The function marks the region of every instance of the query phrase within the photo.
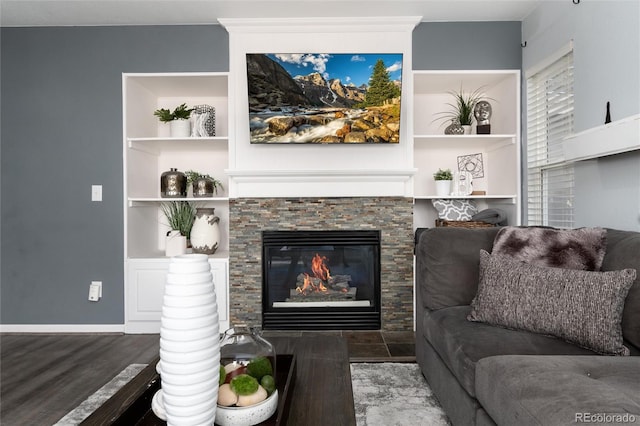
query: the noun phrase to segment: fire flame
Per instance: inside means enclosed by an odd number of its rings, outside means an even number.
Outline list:
[[[330,279],[330,275],[329,270],[324,261],[329,259],[324,256],[320,257],[317,253],[312,260],[312,271],[314,276],[326,282]]]
[[[309,274],[305,273],[305,275],[302,287],[297,287],[296,292],[306,294],[314,292],[324,292],[328,291],[327,287],[324,285],[331,277],[329,270],[325,263],[327,258],[316,253],[312,260],[311,270],[314,278],[320,280],[316,285]]]

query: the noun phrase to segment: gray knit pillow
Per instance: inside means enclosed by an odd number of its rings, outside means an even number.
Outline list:
[[[629,350],[623,344],[621,324],[625,298],[636,277],[635,269],[625,269],[620,271],[598,272],[543,267],[531,265],[502,255],[491,255],[481,249],[480,256],[480,275],[478,292],[471,305],[472,310],[467,319],[518,330],[524,330],[554,336],[602,354],[629,355]]]

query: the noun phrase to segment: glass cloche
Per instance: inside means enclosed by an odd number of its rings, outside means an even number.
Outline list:
[[[218,395],[218,406],[215,423],[228,426],[247,423],[242,420],[250,416],[251,424],[256,424],[268,419],[276,412],[278,398],[275,380],[276,374],[276,354],[273,345],[263,338],[258,327],[236,326],[225,331],[220,341],[220,385]],[[259,411],[259,416],[254,412]]]

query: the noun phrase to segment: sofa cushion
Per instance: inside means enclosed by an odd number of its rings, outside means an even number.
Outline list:
[[[607,251],[603,261],[602,270],[606,271],[617,270],[628,268],[634,268],[637,272],[637,277],[626,298],[622,322],[622,327],[624,338],[630,342],[638,348],[640,348],[640,243],[640,233],[634,232],[607,229]]]
[[[472,310],[468,319],[519,330],[525,330],[555,336],[602,354],[629,355],[629,350],[623,344],[621,324],[625,298],[636,277],[636,271],[632,269],[604,272],[583,271],[567,269],[539,267],[515,260],[507,256],[493,255],[480,251],[480,280],[478,292],[472,303]]]
[[[578,423],[619,424],[640,422],[640,357],[566,356],[497,356],[480,360],[476,366],[476,397],[497,424],[512,425],[566,425]],[[599,421],[585,421],[587,416],[614,415],[623,415],[628,412],[627,419],[612,417],[592,417]],[[635,416],[635,420],[629,417],[630,413]]]
[[[494,243],[492,253],[506,255],[530,264],[553,267],[594,271],[599,271],[603,261],[607,242],[606,238],[607,232],[602,228],[582,228],[566,230],[543,227],[504,227],[497,234]]]
[[[422,323],[423,336],[433,347],[452,373],[471,396],[475,396],[475,365],[478,360],[491,356],[505,354],[522,354],[539,355],[543,354],[594,355],[594,352],[588,350],[555,338],[524,331],[518,331],[501,328],[482,323],[470,322],[466,318],[471,308],[467,306],[458,306],[431,311],[425,311],[423,318],[419,319]]]
[[[499,228],[477,228],[471,229],[465,228],[441,227],[424,230],[420,235],[416,249],[416,287],[420,293],[420,299],[424,307],[431,309],[438,309],[452,306],[469,305],[477,291],[478,279],[479,255],[480,248],[490,252],[496,234]]]

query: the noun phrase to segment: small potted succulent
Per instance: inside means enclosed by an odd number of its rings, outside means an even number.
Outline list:
[[[207,174],[203,174],[193,170],[189,170],[184,173],[187,175],[187,183],[192,185],[193,192],[193,196],[197,198],[200,197],[211,197],[218,192],[218,188],[223,189],[222,182]]]
[[[452,173],[450,169],[438,169],[438,171],[433,174],[436,186],[436,196],[449,196],[451,191],[451,183],[453,179]]]
[[[171,137],[189,137],[191,134],[191,127],[189,119],[194,108],[188,108],[186,104],[184,103],[175,108],[172,113],[169,109],[161,108],[153,112],[154,114],[161,122],[170,124]]]

